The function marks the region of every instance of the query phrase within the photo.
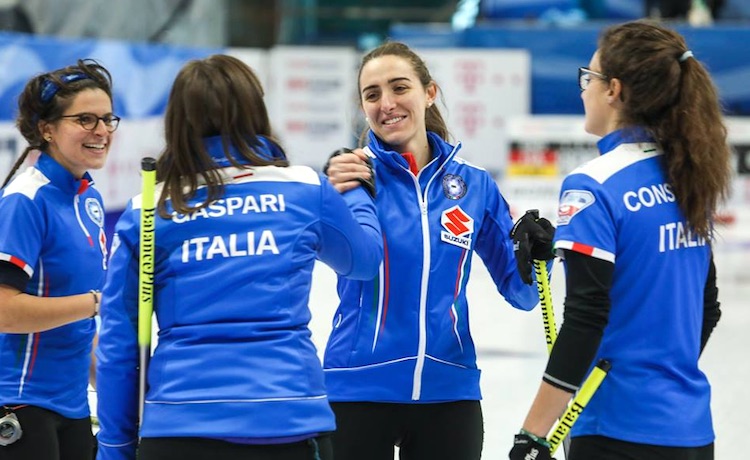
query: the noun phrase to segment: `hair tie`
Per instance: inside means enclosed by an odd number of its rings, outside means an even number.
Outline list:
[[[689,58],[694,56],[692,51],[691,50],[687,50],[678,58],[679,62],[683,62],[687,60]]]

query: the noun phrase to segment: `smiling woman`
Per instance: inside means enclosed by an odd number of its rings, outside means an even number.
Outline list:
[[[110,96],[104,91],[98,88],[84,89],[72,98],[66,110],[66,114],[51,122],[40,122],[45,138],[49,145],[46,152],[56,160],[75,176],[79,179],[88,169],[101,169],[104,165],[109,150],[112,134],[118,126],[119,117],[112,115],[112,102]]]
[[[415,156],[418,167],[423,167],[429,159],[429,151],[425,123],[426,111],[434,102],[437,92],[437,84],[430,80],[424,87],[409,62],[395,55],[385,55],[377,59],[369,61],[369,65],[363,66],[360,72],[361,101],[362,109],[368,119],[371,131],[387,143],[393,145],[406,152],[412,152]]]
[[[473,253],[477,253],[491,273],[498,291],[517,309],[530,310],[539,302],[533,278],[525,279],[518,273],[511,232],[513,225],[508,206],[488,172],[470,164],[458,156],[461,146],[448,143],[448,129],[435,101],[440,92],[422,58],[401,42],[388,42],[364,56],[359,73],[360,104],[369,124],[362,138],[365,148],[332,156],[326,169],[329,179],[341,193],[365,183],[372,184],[385,247],[384,262],[378,276],[365,282],[339,276],[340,301],[325,355],[326,382],[338,424],[333,443],[335,459],[392,460],[396,444],[402,458],[479,460],[483,444],[483,421],[480,386],[466,294]],[[549,249],[543,257],[552,259]]]
[[[92,458],[94,446],[89,415],[87,389],[95,324],[106,267],[107,253],[101,197],[86,170],[103,168],[117,122],[112,113],[111,80],[108,71],[94,61],[80,61],[75,65],[36,76],[29,81],[19,98],[17,126],[29,144],[4,182],[0,202],[0,300],[0,406],[5,407],[2,415],[13,416],[18,425],[11,437],[0,432],[0,458],[51,460],[88,460]],[[12,178],[32,149],[42,152],[36,164]]]
[[[120,118],[112,114],[112,100],[111,77],[106,69],[93,60],[80,60],[78,64],[34,77],[26,86],[19,100],[19,117],[17,123],[22,134],[29,144],[16,163],[3,184],[7,184],[32,150],[38,150],[52,157],[79,180],[86,169],[101,169],[112,141],[112,133],[117,129]],[[88,155],[76,155],[76,149],[80,154],[83,148],[94,151],[101,161],[95,161],[87,168],[75,165]],[[76,122],[79,126],[68,126],[71,121]],[[101,126],[99,120],[104,122]]]

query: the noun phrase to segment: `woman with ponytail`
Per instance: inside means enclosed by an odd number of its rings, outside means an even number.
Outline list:
[[[597,143],[601,156],[573,171],[563,182],[554,247],[566,264],[565,319],[546,368],[541,387],[510,453],[511,460],[551,458],[544,438],[594,363],[606,358],[612,368],[574,426],[568,460],[654,459],[675,460],[710,460],[714,458],[709,382],[697,363],[720,314],[712,252],[714,214],[729,192],[731,173],[730,154],[718,96],[709,74],[678,33],[653,22],[635,21],[605,29],[588,67],[579,68],[579,83],[585,111],[585,129],[602,139]]]

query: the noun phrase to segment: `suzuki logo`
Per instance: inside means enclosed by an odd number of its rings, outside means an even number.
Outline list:
[[[443,227],[455,236],[464,236],[473,233],[474,220],[465,213],[459,206],[454,206],[454,207],[443,212],[441,220]]]

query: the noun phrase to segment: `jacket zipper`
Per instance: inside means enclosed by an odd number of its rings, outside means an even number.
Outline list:
[[[410,173],[415,184],[421,212],[421,219],[423,250],[423,255],[420,294],[418,325],[419,335],[417,357],[414,372],[412,394],[412,400],[419,400],[421,396],[421,382],[426,352],[426,312],[427,290],[429,283],[430,247],[428,212],[426,197],[426,193],[429,188],[430,181],[425,188],[425,194],[422,195],[417,178]]]
[[[87,238],[90,246],[94,246],[93,240],[90,234],[84,224],[81,218],[79,209],[80,195],[76,194],[74,198],[74,204],[75,214],[79,225],[82,230]]]
[[[412,396],[412,400],[416,401],[421,399],[421,388],[422,376],[426,354],[426,326],[427,304],[427,292],[429,285],[429,270],[431,261],[430,228],[428,217],[428,209],[427,198],[429,188],[433,181],[443,169],[446,163],[452,159],[458,148],[454,148],[453,152],[449,155],[445,162],[438,167],[428,181],[422,194],[418,178],[407,169],[405,170],[411,177],[414,183],[418,198],[421,212],[421,219],[423,247],[423,257],[419,309],[419,337],[417,354],[413,379]]]

